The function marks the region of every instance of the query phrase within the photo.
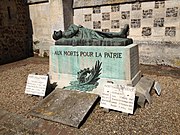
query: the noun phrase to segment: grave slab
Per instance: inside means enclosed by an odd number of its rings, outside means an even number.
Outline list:
[[[30,115],[53,121],[57,122],[78,128],[82,123],[88,114],[88,113],[93,107],[98,99],[98,95],[94,94],[87,93],[83,92],[66,90],[56,88],[51,94],[44,99],[35,107],[29,112]]]
[[[136,96],[137,96],[139,97],[137,103],[138,101],[138,105],[141,105],[139,106],[144,107],[145,101],[146,99],[148,102],[149,103],[153,102],[151,101],[150,92],[152,88],[154,85],[154,83],[155,81],[149,78],[145,77],[141,77],[141,78],[135,87],[136,87]]]

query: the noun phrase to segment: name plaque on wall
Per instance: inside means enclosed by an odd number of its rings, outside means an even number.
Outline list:
[[[101,96],[100,106],[109,109],[111,109],[124,112],[126,113],[133,114],[134,107],[135,93],[135,87],[126,86],[124,85],[110,84],[106,84],[104,87],[104,89]]]
[[[44,75],[39,75],[29,74],[28,77],[26,86],[25,91],[26,94],[29,94],[41,96],[45,96],[46,88],[47,86],[48,76]]]

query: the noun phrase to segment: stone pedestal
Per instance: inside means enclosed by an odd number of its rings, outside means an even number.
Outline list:
[[[77,73],[82,70],[86,68],[90,69],[95,66],[95,64],[98,60],[102,62],[101,69],[102,67],[101,73],[99,76],[100,79],[98,81],[99,85],[91,92],[93,92],[97,94],[101,94],[101,92],[103,89],[105,83],[110,82],[118,84],[121,84],[135,86],[139,80],[141,76],[139,68],[139,58],[138,45],[136,44],[130,44],[132,45],[124,46],[51,46],[50,51],[50,78],[51,82],[57,82],[59,88],[62,88],[66,86],[69,86],[71,81],[76,81],[77,79]]]

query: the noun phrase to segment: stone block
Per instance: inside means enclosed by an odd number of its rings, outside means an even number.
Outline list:
[[[163,27],[154,27],[152,30],[152,36],[155,37],[164,37],[165,35],[165,28]]]
[[[120,12],[111,12],[110,15],[110,20],[120,20]]]
[[[83,25],[83,10],[81,9],[76,9],[74,10],[74,14],[73,18],[74,24],[79,25]],[[80,18],[82,19],[79,19]]]
[[[166,15],[165,8],[161,8],[163,9],[156,9],[152,10],[155,12],[153,12],[154,16],[154,18],[164,18]]]
[[[179,7],[180,7],[180,1],[178,0],[168,0],[170,1],[165,1],[165,8]]]
[[[137,96],[139,97],[138,102],[138,104],[142,107],[144,107],[145,101],[146,99],[149,103],[153,102],[151,101],[150,92],[153,86],[155,81],[146,77],[142,77],[139,81],[135,87],[136,87],[136,96]]]
[[[111,10],[111,6],[102,6],[101,8],[101,12],[104,13],[109,12],[110,14]]]
[[[141,5],[142,10],[153,9],[154,9],[155,5],[155,2],[153,1],[151,2],[142,2]]]
[[[93,22],[91,21],[87,21],[89,22],[85,22],[84,21],[83,26],[90,29],[93,29]]]
[[[170,17],[170,18],[165,17],[164,25],[165,27],[168,26],[178,26],[180,21],[179,18],[174,18]]]
[[[120,20],[120,28],[122,28],[126,25],[124,24],[130,24],[130,19],[126,19],[124,20]]]
[[[145,18],[147,19],[142,19],[141,22],[141,27],[153,27],[153,25],[154,19],[152,18]]]
[[[102,19],[102,14],[92,14],[92,21],[101,21]]]
[[[120,4],[120,11],[131,11],[131,4]]]
[[[142,28],[131,28],[129,34],[129,36],[141,36]]]
[[[135,44],[130,44],[132,45],[124,46],[78,46],[74,47],[68,46],[52,46],[50,50],[50,77],[52,82],[56,82],[58,83],[58,87],[63,88],[61,87],[69,86],[70,81],[75,81],[77,77],[77,72],[78,72],[86,68],[87,68],[91,69],[95,64],[98,59],[102,64],[102,68],[100,76],[99,83],[98,87],[92,92],[99,94],[103,88],[103,85],[108,82],[106,81],[111,81],[117,84],[119,83],[135,85],[138,81],[140,79],[138,46]]]
[[[82,10],[83,14],[92,14],[93,13],[93,9],[91,8],[83,8]]]
[[[104,29],[110,29],[111,27],[111,21],[109,20],[107,21],[102,21],[101,24],[101,28]]]
[[[83,14],[83,9],[74,9],[74,16],[77,17],[80,15],[81,17]]]
[[[141,19],[142,17],[142,11],[140,10],[133,10],[135,11],[131,12],[130,18],[133,19]]]

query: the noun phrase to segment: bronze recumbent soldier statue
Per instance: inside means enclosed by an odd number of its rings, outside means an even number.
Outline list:
[[[78,26],[73,24],[69,26],[69,27],[66,31],[62,32],[61,30],[57,31],[54,31],[53,35],[53,39],[56,40],[55,45],[59,45],[61,46],[65,45],[80,46],[126,46],[133,43],[133,41],[131,38],[127,38],[128,33],[129,29],[129,25],[127,23],[124,27],[120,32],[103,32],[90,29],[86,28],[82,26]]]

